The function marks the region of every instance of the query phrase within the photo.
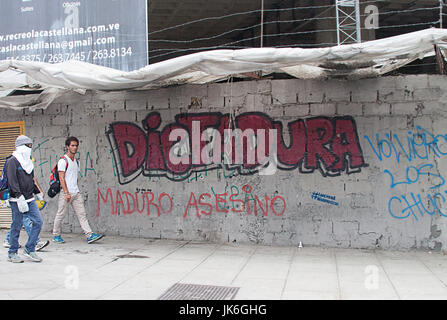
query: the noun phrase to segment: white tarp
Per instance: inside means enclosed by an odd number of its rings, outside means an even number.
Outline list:
[[[40,97],[4,97],[0,99],[0,107],[4,107],[18,109],[28,107],[32,110],[46,107],[58,96],[70,89],[82,93],[86,90],[98,90],[107,91],[141,89],[150,89],[179,84],[202,84],[225,79],[231,76],[241,76],[245,73],[260,71],[264,74],[273,73],[286,73],[297,78],[306,79],[317,79],[336,78],[355,79],[369,77],[376,77],[396,69],[417,59],[421,59],[434,54],[434,45],[447,50],[447,30],[432,28],[424,30],[369,42],[322,48],[258,48],[235,50],[217,50],[201,52],[180,57],[149,65],[138,70],[130,72],[125,72],[74,60],[56,64],[10,60],[0,61],[0,91],[19,89],[39,89],[43,91]]]

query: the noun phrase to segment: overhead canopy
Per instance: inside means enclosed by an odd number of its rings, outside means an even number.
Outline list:
[[[431,28],[424,30],[383,39],[361,43],[322,48],[256,48],[236,50],[213,50],[183,56],[153,64],[131,72],[125,72],[75,60],[54,64],[13,60],[0,60],[0,89],[5,95],[13,90],[43,90],[39,97],[15,96],[5,96],[0,99],[0,107],[19,109],[28,107],[32,110],[46,107],[58,96],[70,89],[82,93],[86,90],[117,91],[115,90],[151,89],[180,84],[203,84],[222,80],[232,76],[246,76],[247,73],[261,71],[263,75],[271,73],[285,73],[300,79],[323,79],[334,78],[355,79],[379,76],[401,67],[415,60],[434,55],[434,46],[447,50],[447,30]]]

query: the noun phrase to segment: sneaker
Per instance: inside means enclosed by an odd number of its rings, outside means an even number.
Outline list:
[[[24,261],[24,260],[20,258],[20,256],[16,253],[11,253],[13,254],[8,254],[8,261],[15,263],[23,263]]]
[[[5,248],[10,248],[10,243],[6,240],[4,240],[3,245]],[[19,243],[19,248],[21,248],[21,246]]]
[[[61,243],[59,244],[64,243],[66,242],[61,238],[60,234],[59,236],[54,236],[52,240],[54,241],[52,242]]]
[[[45,240],[47,241],[39,241],[36,245],[35,250],[38,251],[42,250],[44,248],[49,245],[50,241],[49,243],[49,240]]]
[[[105,236],[101,234],[92,233],[87,239],[87,241],[89,244],[101,239],[102,238]]]
[[[23,256],[24,255],[32,260],[32,261],[36,262],[40,262],[42,261],[42,257],[41,259],[35,252],[28,252],[26,248],[24,248],[23,252]]]

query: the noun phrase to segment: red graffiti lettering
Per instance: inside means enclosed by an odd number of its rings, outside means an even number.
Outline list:
[[[309,119],[298,119],[287,124],[287,129],[283,128],[282,122],[274,121],[265,114],[257,112],[245,113],[233,118],[228,114],[214,113],[178,114],[175,121],[160,128],[162,119],[159,113],[151,112],[143,121],[143,129],[132,123],[118,122],[112,123],[107,133],[111,145],[120,184],[126,184],[133,180],[141,173],[146,176],[155,177],[163,176],[174,181],[182,181],[188,178],[192,173],[229,167],[244,175],[255,174],[276,156],[278,169],[287,170],[298,168],[301,173],[309,173],[319,170],[323,176],[333,176],[345,173],[359,172],[366,164],[362,152],[354,119],[348,116],[342,117],[317,117]],[[213,136],[209,137],[210,131]]]
[[[211,204],[204,202],[203,203],[203,198],[206,197],[211,198],[211,195],[209,194],[210,193],[200,194],[198,204],[202,206],[206,206],[208,209],[208,211],[200,211],[201,214],[206,215],[211,215],[211,214],[213,210],[213,206]]]
[[[165,163],[163,159],[163,155],[161,147],[161,137],[160,132],[156,131],[161,123],[161,118],[159,113],[155,112],[149,114],[143,122],[143,126],[148,132],[148,149],[145,167],[145,170],[155,172],[153,173],[158,173],[166,170]]]
[[[202,215],[210,216],[213,212],[220,213],[227,213],[231,212],[236,213],[241,213],[245,212],[248,215],[252,214],[256,215],[261,214],[264,216],[268,216],[269,209],[277,216],[282,216],[286,210],[286,201],[282,196],[277,195],[271,199],[266,195],[262,198],[256,194],[250,195],[253,189],[250,185],[246,185],[242,188],[245,193],[245,195],[244,199],[235,199],[239,196],[244,196],[244,195],[235,194],[228,195],[227,193],[217,194],[213,195],[215,196],[214,202],[210,193],[203,193],[198,196],[193,192],[190,193],[189,199],[184,212],[183,217],[186,219],[191,208],[199,220]],[[228,209],[232,206],[231,210]]]
[[[286,203],[285,199],[281,196],[278,195],[273,198],[270,203],[271,207],[271,208],[273,212],[276,216],[282,216],[284,213],[286,209]],[[274,206],[277,200],[280,200],[282,203],[282,211],[278,213],[275,208]]]
[[[97,198],[97,206],[96,215],[100,217],[101,211],[101,204],[109,204],[111,207],[111,215],[118,215],[121,213],[125,215],[130,215],[136,212],[140,214],[145,212],[149,217],[151,214],[151,207],[156,209],[158,218],[162,214],[169,214],[173,209],[173,204],[172,197],[166,193],[161,193],[156,202],[154,193],[150,192],[145,192],[141,193],[135,192],[134,195],[126,191],[122,191],[116,190],[114,199],[112,190],[108,187],[105,198],[99,187],[97,190],[98,195]],[[166,198],[170,205],[166,205],[166,200]],[[143,206],[140,208],[140,203]]]
[[[320,118],[314,118],[306,121],[307,131],[307,137],[308,141],[307,146],[306,167],[313,169],[317,168],[317,166],[321,160],[326,167],[330,166],[338,160],[331,150],[326,147],[331,141],[333,137],[333,128],[332,124],[328,119]]]
[[[118,159],[117,163],[121,164],[120,172],[123,177],[129,177],[140,169],[144,163],[146,158],[147,145],[145,132],[135,125],[130,123],[117,122],[111,125],[112,136],[116,145],[113,149],[118,150]]]
[[[275,123],[275,127],[277,130],[277,149],[278,159],[280,163],[284,165],[293,167],[297,165],[302,162],[306,153],[306,130],[305,125],[303,120],[297,120],[299,121],[292,122],[288,124],[288,130],[290,133],[289,138],[290,142],[288,147],[286,147],[284,141],[282,132],[283,132],[281,123]]]
[[[196,214],[197,218],[200,218],[199,210],[196,198],[194,193],[192,192],[191,191],[190,197],[188,201],[188,203],[184,213],[184,218],[186,218],[188,213],[188,211],[190,207],[194,207],[196,211]]]

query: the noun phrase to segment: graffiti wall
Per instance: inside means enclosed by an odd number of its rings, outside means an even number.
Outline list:
[[[223,242],[295,245],[301,242],[305,245],[339,247],[399,249],[421,248],[442,250],[447,244],[447,194],[446,179],[447,133],[445,129],[447,94],[445,77],[421,75],[404,77],[389,77],[357,81],[323,81],[285,80],[246,81],[196,86],[184,86],[139,92],[127,92],[72,94],[58,100],[46,110],[33,112],[8,110],[0,116],[0,121],[25,120],[27,134],[34,138],[35,176],[47,190],[50,171],[64,151],[64,140],[69,135],[77,136],[81,142],[77,156],[81,166],[79,180],[92,226],[100,232],[111,235]],[[44,214],[45,230],[51,230],[57,203],[56,199],[50,199]],[[76,217],[70,214],[63,223],[64,232],[81,233]]]

